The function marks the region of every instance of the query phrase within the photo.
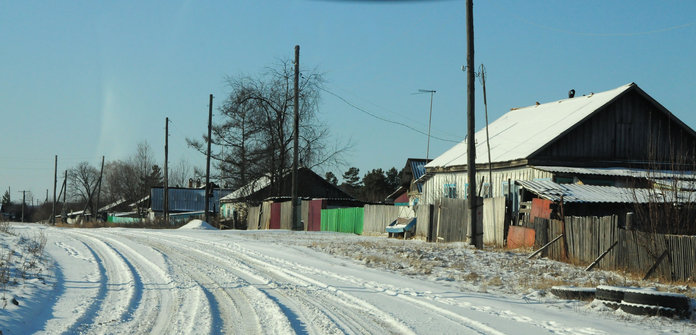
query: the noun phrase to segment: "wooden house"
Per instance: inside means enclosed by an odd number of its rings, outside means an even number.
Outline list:
[[[610,186],[635,187],[629,184],[634,178],[629,175],[638,171],[662,171],[680,174],[671,170],[694,171],[693,152],[696,147],[696,133],[635,84],[631,83],[608,91],[577,96],[552,102],[513,109],[489,125],[489,144],[484,129],[475,133],[477,189],[483,197],[509,196],[514,208],[519,206],[519,181],[550,181],[556,183],[578,183]],[[466,139],[450,149],[426,165],[426,173],[419,181],[424,183],[422,202],[433,203],[441,198],[467,198],[468,183]],[[490,144],[490,163],[487,150]]]
[[[401,183],[397,189],[385,199],[385,203],[392,203],[398,206],[412,206],[418,204],[422,195],[423,183],[418,181],[425,173],[426,159],[408,158],[405,166],[402,170]]]
[[[292,175],[288,172],[277,181],[278,185],[272,185],[269,177],[262,177],[240,188],[220,199],[221,219],[236,228],[245,228],[247,221],[249,207],[270,208],[266,212],[269,219],[269,228],[285,228],[290,220],[290,208]],[[319,217],[318,210],[334,207],[363,205],[361,203],[335,185],[331,184],[308,168],[299,168],[298,173],[298,196],[303,202],[301,213],[302,219],[305,223],[305,229],[311,230],[315,226],[317,231]]]

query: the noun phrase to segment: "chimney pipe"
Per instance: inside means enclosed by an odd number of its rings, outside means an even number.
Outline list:
[[[575,94],[575,90],[573,89],[571,89],[568,93],[568,97],[571,98],[573,98]]]

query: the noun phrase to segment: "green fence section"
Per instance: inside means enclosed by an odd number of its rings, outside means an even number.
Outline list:
[[[123,217],[109,216],[107,218],[107,222],[124,224],[127,223],[138,223],[142,222],[142,218]]]
[[[359,234],[362,234],[363,230],[363,225],[364,209],[361,207],[356,207],[354,208],[322,209],[321,212],[321,231],[328,231]]]

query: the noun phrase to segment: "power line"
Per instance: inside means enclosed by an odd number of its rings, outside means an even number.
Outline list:
[[[397,121],[395,121],[382,117],[364,109],[352,103],[346,99],[339,95],[335,93],[324,88],[318,88],[334,96],[348,105],[366,114],[382,121],[402,126],[416,132],[426,136],[429,135],[425,132],[417,129],[407,124]],[[432,138],[440,140],[446,142],[456,143],[460,143],[462,141],[442,138],[437,136],[431,135]]]

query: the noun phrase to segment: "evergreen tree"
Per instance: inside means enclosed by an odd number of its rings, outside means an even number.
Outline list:
[[[2,198],[1,207],[0,211],[5,212],[9,207],[11,203],[10,199],[10,195],[9,191],[6,191],[3,196]]]
[[[336,176],[330,171],[328,172],[326,172],[325,177],[326,180],[333,185],[337,185],[338,184],[338,180]]]

